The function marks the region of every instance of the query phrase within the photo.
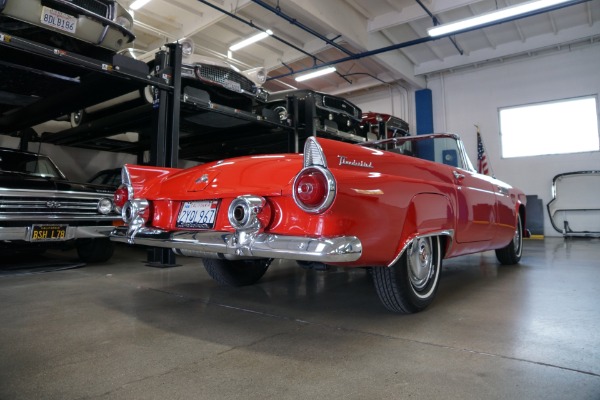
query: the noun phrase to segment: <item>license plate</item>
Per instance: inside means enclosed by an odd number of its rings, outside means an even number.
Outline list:
[[[176,225],[179,228],[213,229],[218,206],[218,200],[208,200],[206,201],[198,201],[184,202],[182,205],[177,218]]]
[[[48,26],[51,26],[60,30],[74,34],[76,32],[77,18],[68,14],[61,12],[45,6],[43,6],[42,10],[41,19],[41,23]]]
[[[67,229],[67,225],[33,225],[32,227],[31,240],[36,242],[41,241],[61,241],[66,240]]]
[[[242,91],[240,83],[228,80],[224,80],[223,85],[226,88],[233,91],[240,92]]]

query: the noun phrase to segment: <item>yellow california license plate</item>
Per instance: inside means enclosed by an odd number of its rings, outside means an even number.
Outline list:
[[[66,240],[67,229],[67,225],[33,225],[32,230],[31,237],[31,241],[57,241]]]

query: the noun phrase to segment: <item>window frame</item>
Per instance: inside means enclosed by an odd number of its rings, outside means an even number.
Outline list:
[[[498,128],[500,136],[500,155],[502,159],[506,159],[530,157],[548,156],[557,155],[571,155],[576,154],[600,152],[600,117],[598,95],[596,94],[588,94],[590,95],[585,95],[551,100],[527,103],[516,105],[503,107],[499,107],[497,111],[498,119]],[[596,129],[596,133],[598,141],[598,147],[595,149],[589,149],[578,151],[542,153],[519,155],[505,155],[505,137],[503,133],[501,112],[505,110],[538,106],[560,103],[564,103],[586,99],[593,99],[595,103]]]

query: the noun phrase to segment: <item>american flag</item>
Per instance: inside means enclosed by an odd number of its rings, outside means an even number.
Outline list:
[[[487,155],[479,132],[477,132],[477,149],[478,169],[478,173],[486,175],[489,175],[489,168],[488,164]]]

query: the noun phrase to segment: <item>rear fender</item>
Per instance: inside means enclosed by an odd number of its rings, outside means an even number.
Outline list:
[[[401,238],[397,245],[396,256],[388,266],[394,265],[400,258],[411,242],[415,239],[420,237],[441,236],[447,236],[448,240],[445,241],[444,254],[448,252],[453,241],[455,214],[453,209],[447,197],[441,194],[427,193],[414,195],[408,208],[402,232]]]

